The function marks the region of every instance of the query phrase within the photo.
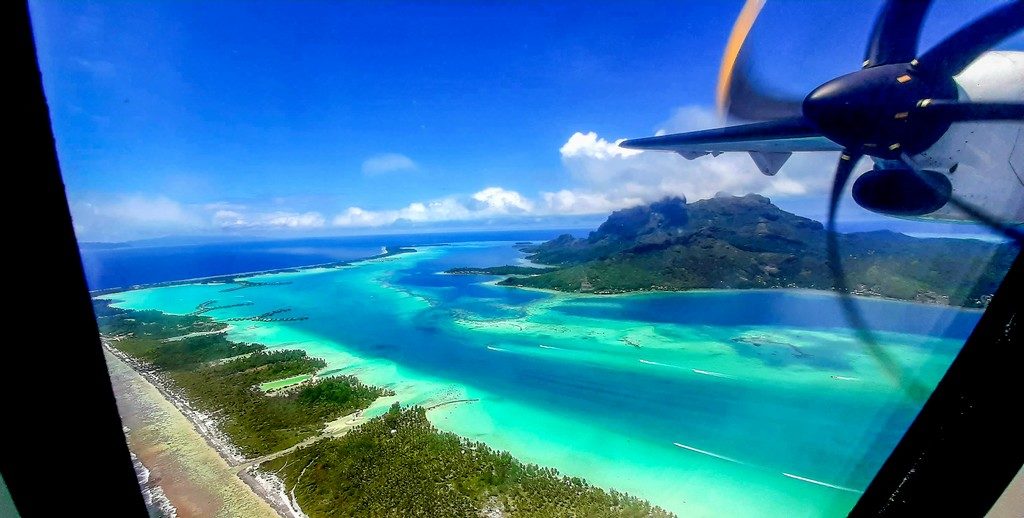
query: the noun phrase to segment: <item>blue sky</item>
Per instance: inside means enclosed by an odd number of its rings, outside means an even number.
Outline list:
[[[745,155],[685,162],[667,153],[650,159],[618,154],[615,139],[714,126],[714,86],[722,48],[741,2],[430,2],[98,2],[31,1],[39,54],[69,200],[81,240],[123,240],[177,234],[321,235],[383,232],[406,229],[590,225],[613,209],[674,193],[696,199],[718,192],[765,192],[785,207],[819,215],[834,156],[796,157],[776,180],[761,177]],[[867,33],[880,2],[770,1],[751,35],[757,74],[776,89],[798,95],[859,65]],[[996,2],[938,1],[924,29],[924,48]],[[1003,47],[1024,49],[1020,35]]]

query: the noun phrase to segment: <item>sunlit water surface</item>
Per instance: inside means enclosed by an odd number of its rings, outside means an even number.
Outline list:
[[[834,295],[791,291],[733,291],[597,296],[558,294],[495,286],[493,277],[440,274],[450,267],[513,264],[523,256],[508,241],[419,248],[417,252],[336,268],[263,275],[250,280],[289,282],[224,292],[230,285],[203,284],[143,289],[113,295],[121,307],[188,313],[203,301],[254,304],[209,312],[215,319],[248,316],[287,307],[290,315],[310,318],[291,322],[232,322],[232,339],[261,342],[272,348],[301,348],[328,361],[327,369],[355,375],[364,382],[392,388],[398,395],[371,408],[370,414],[381,414],[392,401],[435,407],[427,414],[437,427],[509,452],[522,460],[556,468],[602,487],[626,491],[684,516],[838,516],[848,512],[922,406],[848,330]],[[933,388],[948,367],[980,313],[890,301],[858,301],[887,353],[899,363],[903,378]]]

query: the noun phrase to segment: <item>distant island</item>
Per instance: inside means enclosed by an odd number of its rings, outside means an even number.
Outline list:
[[[485,267],[459,267],[446,270],[444,273],[460,275],[533,275],[558,270],[558,267],[532,267],[505,265],[507,266]],[[530,246],[530,244],[520,245],[521,246]]]
[[[752,194],[738,197],[724,196],[688,203],[679,198],[669,198],[647,205],[617,211],[585,239],[566,234],[540,245],[520,245],[530,261],[552,267],[546,270],[513,266],[448,270],[452,273],[509,275],[500,285],[600,294],[610,294],[640,291],[678,291],[698,289],[761,289],[770,288],[833,289],[833,279],[826,260],[826,231],[820,222],[783,211],[763,196]],[[1018,251],[1011,244],[949,238],[916,238],[888,230],[840,234],[839,245],[848,285],[855,294],[966,307],[985,307]],[[962,284],[960,279],[976,279],[974,283]]]

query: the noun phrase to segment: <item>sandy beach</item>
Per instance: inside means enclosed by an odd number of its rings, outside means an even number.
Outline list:
[[[149,485],[160,487],[180,517],[203,516],[276,517],[279,513],[238,476],[237,468],[230,465],[193,426],[192,422],[151,383],[125,362],[108,351],[104,351],[123,423],[128,429],[128,443],[132,451],[149,471]]]

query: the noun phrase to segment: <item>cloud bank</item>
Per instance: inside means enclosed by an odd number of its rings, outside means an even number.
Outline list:
[[[393,210],[369,210],[358,207],[350,207],[333,219],[333,226],[345,228],[380,227],[400,222],[417,223],[478,220],[498,216],[528,215],[534,211],[534,204],[519,193],[499,187],[487,187],[465,198],[454,196],[426,202],[414,202],[405,207]]]
[[[836,158],[834,153],[798,153],[793,156],[778,175],[771,177],[761,174],[746,153],[729,153],[714,157],[706,156],[691,161],[669,152],[644,152],[617,147],[620,141],[581,128],[557,148],[563,169],[562,182],[571,187],[527,195],[504,186],[482,185],[473,190],[436,199],[416,201],[392,208],[344,207],[291,207],[283,209],[220,202],[201,205],[186,205],[162,196],[131,195],[72,204],[76,228],[82,240],[120,240],[174,234],[223,232],[261,234],[343,233],[355,229],[377,229],[393,225],[421,225],[493,220],[532,220],[598,215],[671,196],[684,196],[690,200],[708,198],[720,192],[739,194],[754,192],[776,197],[799,197],[827,192]],[[719,121],[711,109],[691,106],[678,109],[668,120],[654,128],[657,135],[719,126]],[[404,154],[388,153],[368,157],[362,164],[362,173],[369,175],[418,170],[417,164]]]
[[[278,210],[266,211],[239,204],[220,202],[202,205],[181,203],[164,196],[148,196],[141,194],[131,194],[108,199],[83,201],[71,205],[74,227],[80,241],[120,241],[176,235],[199,235],[217,232],[262,234],[289,231],[309,231],[327,227],[326,217],[316,211],[297,212]]]

